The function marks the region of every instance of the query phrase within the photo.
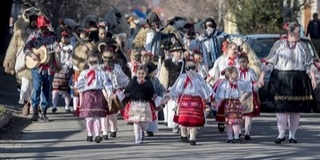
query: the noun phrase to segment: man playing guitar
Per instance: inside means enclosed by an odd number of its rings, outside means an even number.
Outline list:
[[[56,68],[57,61],[55,61],[57,52],[59,52],[60,48],[56,34],[53,32],[49,31],[48,27],[51,22],[44,16],[39,16],[36,23],[38,30],[31,33],[28,38],[24,49],[24,53],[31,57],[35,61],[41,61],[40,57],[33,53],[31,49],[37,49],[41,47],[41,46],[45,46],[48,54],[53,53],[49,55],[51,58],[48,64],[42,64],[32,69],[32,75],[33,89],[31,101],[32,101],[33,112],[32,117],[29,119],[33,121],[38,121],[38,106],[41,106],[42,112],[41,120],[48,122],[47,113],[47,109],[49,108],[51,84],[50,76],[52,71]],[[41,104],[39,103],[41,99]]]

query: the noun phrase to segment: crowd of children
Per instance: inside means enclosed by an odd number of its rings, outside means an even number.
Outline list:
[[[65,111],[70,112],[69,106],[72,100],[74,112],[80,117],[85,119],[87,132],[87,141],[94,141],[98,143],[111,137],[116,137],[118,128],[117,119],[119,112],[127,122],[133,125],[134,137],[137,144],[143,143],[146,133],[152,137],[158,130],[158,111],[163,112],[165,125],[174,132],[181,132],[181,141],[196,145],[197,128],[205,126],[206,120],[205,109],[217,110],[216,119],[220,133],[226,129],[227,135],[227,143],[241,143],[241,131],[244,124],[244,140],[251,140],[252,117],[260,116],[260,107],[257,91],[263,84],[263,78],[266,71],[273,67],[277,68],[271,73],[274,86],[270,86],[277,109],[279,136],[274,143],[280,144],[284,139],[285,128],[290,117],[290,143],[296,143],[295,134],[299,124],[300,112],[304,111],[301,104],[297,104],[291,101],[304,99],[303,104],[310,105],[313,99],[311,86],[316,87],[314,76],[315,69],[312,65],[312,58],[304,45],[297,42],[298,37],[295,32],[300,27],[292,22],[289,39],[278,40],[263,64],[250,69],[254,54],[249,50],[239,49],[245,42],[239,45],[231,39],[226,40],[222,47],[223,54],[219,57],[214,57],[211,52],[218,48],[200,49],[196,42],[200,39],[187,40],[185,46],[171,35],[174,39],[170,44],[151,46],[151,49],[157,51],[157,54],[141,49],[131,49],[129,63],[119,47],[115,45],[108,35],[104,26],[90,31],[90,37],[94,32],[99,34],[99,40],[98,51],[94,51],[89,43],[78,45],[74,48],[70,40],[71,34],[67,32],[62,32],[60,45],[56,41],[52,44],[55,48],[57,55],[52,63],[61,61],[61,69],[55,72],[52,83],[52,113],[57,112],[57,105],[60,94],[65,100]],[[36,122],[38,118],[37,106],[40,102],[40,97],[45,88],[46,94],[41,100],[44,118],[48,121],[46,115],[49,97],[49,81],[50,67],[57,65],[41,65],[38,69],[32,69],[34,85],[37,89],[33,96],[33,107],[34,111],[31,120]],[[52,39],[56,40],[55,35],[47,30],[48,23],[46,23],[35,36],[39,36],[50,33],[51,37],[47,37],[43,43],[49,43]],[[30,50],[36,44],[32,33],[27,44],[26,50],[29,56],[38,59]],[[287,53],[300,53],[296,61],[285,59]],[[208,20],[206,26],[212,35],[213,20]],[[156,21],[149,24],[155,31],[159,31],[159,25]],[[281,90],[281,86],[290,85],[294,95],[287,95],[289,92],[287,88]],[[285,75],[296,77],[303,76],[302,80],[297,78],[288,80]],[[296,82],[300,84],[297,91],[293,89]],[[310,72],[313,81],[309,80],[306,71]],[[278,58],[287,63],[278,63]],[[293,46],[289,45],[289,40],[293,42]],[[85,31],[79,35],[83,38]],[[159,43],[152,40],[152,44]],[[283,50],[289,51],[282,54]],[[157,20],[156,14],[153,20]],[[305,85],[308,88],[300,88]],[[45,21],[41,18],[39,22]],[[214,44],[211,40],[209,44]],[[278,49],[284,46],[284,49]],[[260,75],[260,66],[262,70]],[[294,48],[298,44],[298,48]],[[274,81],[278,79],[282,81]]]

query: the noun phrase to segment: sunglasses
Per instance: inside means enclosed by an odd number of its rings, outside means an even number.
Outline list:
[[[91,65],[99,64],[99,61],[89,61],[88,63]]]
[[[111,56],[102,56],[102,59],[105,60],[110,60],[114,58]]]

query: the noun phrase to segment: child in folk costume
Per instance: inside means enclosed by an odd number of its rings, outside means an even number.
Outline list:
[[[141,53],[136,49],[132,49],[134,50],[131,50],[130,58],[130,62],[128,62],[128,67],[130,68],[131,72],[131,77],[132,79],[135,75],[136,77],[136,72],[138,67],[141,63]]]
[[[238,67],[239,65],[237,62],[237,52],[238,54],[237,44],[236,44],[232,42],[225,41],[223,45],[224,45],[225,49],[222,50],[225,50],[224,54],[217,58],[217,59],[214,64],[214,65],[209,71],[209,75],[207,79],[207,80],[209,83],[212,79],[213,81],[214,82],[218,82],[219,78],[220,80],[225,78],[223,74],[221,74],[222,71],[228,67],[232,67],[233,66]]]
[[[143,143],[143,133],[146,129],[149,123],[155,120],[156,119],[155,110],[154,106],[152,102],[154,97],[155,92],[154,91],[153,85],[149,77],[146,77],[147,72],[147,68],[143,65],[137,68],[137,73],[135,77],[131,80],[127,87],[125,87],[125,93],[128,98],[130,102],[126,105],[124,112],[124,119],[130,122],[133,122],[135,141],[135,143],[140,144],[138,143]]]
[[[121,67],[119,64],[115,64],[114,59],[114,52],[109,50],[103,51],[102,58],[104,62],[102,68],[108,76],[111,81],[112,85],[112,89],[114,94],[126,87],[129,83],[129,79],[125,73],[123,72]],[[118,112],[112,113],[110,111],[106,118],[101,118],[101,122],[103,134],[103,139],[108,139],[108,129],[110,125],[110,137],[116,137],[116,132],[118,127],[117,122],[117,118]]]
[[[170,49],[169,51],[173,56],[174,57],[165,60],[160,69],[159,78],[160,83],[166,88],[169,89],[175,83],[177,79],[181,74],[185,72],[185,61],[182,55],[185,50],[180,43],[176,42],[178,43],[173,44]],[[177,99],[170,99],[166,105],[163,110],[165,122],[167,122],[168,127],[173,129],[172,131],[177,133],[178,131],[178,124],[174,123],[173,118],[174,114],[173,107],[174,109],[177,103]]]
[[[222,71],[228,67],[232,67],[233,66],[237,67],[239,66],[237,60],[237,46],[235,43],[231,42],[225,41],[223,45],[224,45],[223,48],[224,54],[219,57],[215,62],[213,68],[212,67],[209,71],[209,75],[207,78],[207,82],[212,84],[211,82],[213,79],[213,85],[214,90],[215,92],[217,88],[225,78]],[[224,121],[225,123],[224,111],[223,109],[221,110],[218,109],[216,117],[216,121],[218,122],[218,129],[220,132],[224,132]]]
[[[209,76],[208,69],[203,60],[203,56],[201,52],[199,50],[195,50],[193,53],[195,64],[196,62],[196,70],[201,77],[205,79]]]
[[[238,80],[238,69],[235,67],[227,67],[224,72],[226,79],[222,81],[218,88],[217,87],[217,91],[215,95],[216,101],[218,105],[216,106],[220,109],[218,110],[224,109],[226,127],[227,131],[228,139],[228,143],[240,143],[242,142],[239,136],[241,123],[243,122],[243,108],[241,103],[239,99],[240,99],[241,95],[241,91],[248,92],[252,92],[252,87],[256,90],[258,89],[256,85],[255,84],[254,86],[252,82],[247,82],[240,80]]]
[[[200,50],[194,50],[193,52],[194,60],[196,64],[196,70],[201,77],[205,79],[209,76],[208,69],[208,68],[205,64],[203,60],[203,56]],[[206,107],[206,116],[208,117],[212,117],[213,115],[213,111],[212,113],[213,108],[211,107]],[[212,106],[209,104],[207,104],[207,106]],[[207,84],[209,85],[208,82]]]
[[[208,86],[206,82],[196,71],[196,66],[192,57],[187,60],[186,68],[187,72],[179,76],[179,77],[175,83],[170,89],[169,96],[170,97],[178,98],[178,102],[177,115],[173,120],[181,126],[181,138],[183,142],[188,142],[188,130],[190,133],[190,145],[196,145],[196,137],[197,127],[202,127],[205,123],[205,117],[204,113],[205,105],[204,101],[213,102],[213,95],[212,88]]]
[[[86,118],[87,137],[87,141],[93,141],[93,131],[94,133],[96,143],[100,143],[102,141],[102,137],[100,135],[100,127],[101,129],[100,121],[101,117],[106,117],[108,110],[106,96],[110,96],[112,93],[112,85],[109,79],[107,74],[100,68],[99,63],[99,57],[97,53],[92,54],[88,55],[88,59],[89,69],[83,70],[78,78],[78,80],[75,85],[80,95],[80,117]]]
[[[59,94],[63,96],[65,100],[65,111],[70,112],[69,106],[70,104],[71,98],[69,92],[68,94],[69,86],[69,82],[71,77],[72,71],[72,60],[73,46],[71,45],[68,33],[65,31],[61,33],[61,40],[60,45],[62,49],[60,53],[62,68],[60,71],[55,73],[54,76],[52,87],[53,87],[52,96],[52,102],[53,106],[52,111],[54,114],[57,110],[57,105],[59,98]]]
[[[82,44],[79,42],[77,44],[74,49],[74,52],[72,56],[73,69],[72,80],[70,87],[72,89],[73,95],[72,97],[73,107],[76,115],[78,110],[77,108],[79,107],[79,94],[77,90],[78,89],[74,87],[75,83],[77,83],[79,75],[80,75],[81,71],[85,70],[88,66],[87,65],[88,53],[92,52],[95,48],[95,45],[92,43],[87,41],[88,35],[89,34],[81,30],[80,36],[84,41],[84,45],[80,45]]]
[[[157,66],[152,62],[148,62],[146,65],[146,66],[148,70],[148,75],[147,75],[150,79],[153,85],[154,89],[156,95],[163,98],[163,97],[167,91],[164,87],[156,77],[157,71]],[[154,136],[154,133],[157,132],[158,132],[158,118],[152,122],[148,124],[148,126],[146,130],[148,136]],[[162,106],[156,106],[157,108],[157,110],[162,109]],[[157,112],[156,115],[158,115]]]
[[[242,104],[244,108],[244,112],[245,130],[245,140],[251,140],[250,134],[252,123],[252,117],[261,115],[260,114],[260,108],[259,104],[258,93],[254,91],[252,92],[242,92],[241,95],[240,101]],[[257,75],[254,70],[248,67],[249,62],[248,58],[245,54],[241,54],[238,58],[238,61],[240,66],[238,70],[239,70],[239,80],[243,80],[243,81],[251,83],[255,83],[258,79]]]

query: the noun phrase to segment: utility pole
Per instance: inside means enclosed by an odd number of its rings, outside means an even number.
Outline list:
[[[219,0],[218,5],[218,26],[222,28],[220,29],[224,29],[220,26],[222,26],[222,0]]]
[[[293,21],[294,17],[294,0],[291,0],[290,7],[290,21]]]
[[[283,23],[287,22],[291,21],[289,22],[293,21],[294,17],[294,0],[290,0],[290,5],[289,7],[288,0],[283,0],[282,6],[283,8]]]

